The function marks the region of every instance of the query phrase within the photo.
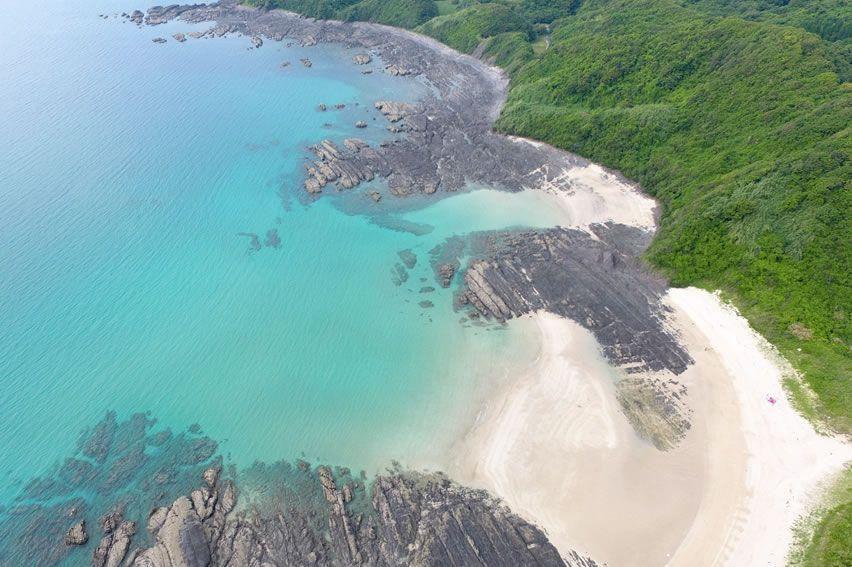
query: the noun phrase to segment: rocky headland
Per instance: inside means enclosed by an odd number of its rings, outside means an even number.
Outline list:
[[[0,539],[13,543],[0,549],[0,565],[91,565],[95,567],[148,567],[336,565],[568,565],[592,567],[595,563],[574,553],[560,554],[539,528],[513,514],[505,505],[483,491],[465,488],[438,474],[427,474],[395,469],[371,479],[342,467],[313,466],[304,461],[253,465],[249,470],[224,469],[215,441],[203,435],[197,425],[177,435],[168,429],[156,430],[155,421],[142,413],[120,422],[111,412],[100,423],[82,433],[77,452],[52,472],[31,481],[11,507],[0,511]]]

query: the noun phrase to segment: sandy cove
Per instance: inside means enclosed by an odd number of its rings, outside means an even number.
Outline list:
[[[559,549],[575,549],[610,565],[783,565],[792,539],[792,524],[807,511],[821,484],[852,459],[852,447],[835,438],[821,436],[789,405],[780,382],[790,368],[736,311],[708,292],[692,288],[669,290],[665,301],[672,309],[669,322],[696,361],[680,378],[688,387],[693,426],[685,440],[672,451],[662,452],[638,437],[620,409],[614,385],[621,372],[605,363],[593,335],[575,323],[543,311],[530,316],[541,335],[541,350],[535,363],[519,378],[493,394],[481,411],[477,423],[457,447],[450,474],[464,482],[491,490],[517,511],[542,526]]]
[[[344,177],[352,183],[375,176],[386,179],[392,196],[460,190],[469,182],[517,191],[529,187],[559,194],[565,200],[566,226],[585,231],[584,240],[575,233],[525,234],[514,242],[529,259],[551,254],[557,244],[564,265],[573,260],[581,271],[562,279],[536,263],[484,262],[477,283],[500,319],[518,315],[548,292],[551,311],[572,303],[577,296],[596,305],[574,317],[595,329],[618,329],[610,323],[635,322],[604,344],[583,327],[555,315],[531,314],[543,339],[538,362],[489,398],[470,433],[458,443],[449,472],[455,479],[492,490],[517,511],[540,524],[562,550],[575,549],[611,565],[783,564],[790,538],[790,525],[802,512],[818,483],[851,458],[849,447],[836,440],[818,436],[787,403],[780,383],[785,369],[745,321],[709,294],[693,289],[668,291],[666,301],[673,311],[668,321],[695,362],[687,361],[671,338],[657,328],[658,287],[640,269],[611,274],[609,268],[632,266],[632,249],[655,229],[654,204],[616,174],[548,146],[499,136],[491,127],[505,99],[507,80],[499,70],[412,33],[376,25],[313,21],[280,11],[258,12],[226,0],[216,5],[159,8],[148,12],[147,23],[156,24],[180,17],[188,22],[216,22],[206,35],[216,37],[231,33],[277,40],[338,43],[374,54],[391,74],[420,76],[436,88],[436,96],[425,98],[403,122],[406,134],[391,145],[366,148],[355,142],[346,152],[337,147],[331,158],[318,154],[316,168],[358,173]],[[688,386],[691,430],[676,448],[663,453],[638,437],[620,409],[614,384],[620,374],[600,357],[602,344],[612,360],[624,352],[632,353],[632,363],[679,372],[678,381]],[[589,221],[613,221],[632,230],[619,232],[604,243]],[[594,258],[610,258],[606,271],[590,260]],[[493,301],[495,285],[504,294],[499,303]],[[622,309],[624,319],[603,320]],[[511,297],[524,299],[502,311]],[[499,280],[501,273],[515,274],[515,280]],[[580,247],[586,254],[570,255]]]

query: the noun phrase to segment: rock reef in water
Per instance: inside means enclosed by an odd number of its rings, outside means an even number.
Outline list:
[[[562,559],[540,530],[510,513],[506,508],[483,493],[462,488],[440,476],[400,473],[378,477],[368,489],[364,482],[325,466],[314,469],[304,467],[301,482],[313,509],[262,510],[234,513],[238,493],[232,481],[217,481],[211,486],[207,484],[193,492],[193,498],[179,497],[166,511],[157,511],[158,519],[152,530],[156,544],[136,555],[131,565],[142,567],[168,567],[182,565],[264,565],[269,566],[306,565],[565,565]],[[593,565],[589,561],[579,558],[575,565]]]
[[[419,76],[435,88],[414,105],[395,101],[379,101],[390,131],[406,134],[388,144],[375,146],[370,153],[356,152],[342,154],[339,159],[355,170],[372,172],[365,179],[378,176],[386,180],[390,194],[400,196],[413,194],[457,191],[472,182],[515,191],[534,186],[557,177],[564,167],[589,163],[580,158],[549,148],[542,149],[513,141],[492,131],[492,126],[504,101],[507,81],[499,72],[469,57],[449,56],[447,48],[430,39],[405,31],[381,26],[314,20],[277,10],[263,11],[237,7],[232,0],[208,6],[171,6],[150,8],[146,22],[161,22],[178,18],[191,23],[214,22],[205,35],[216,37],[234,33],[280,41],[286,38],[308,45],[319,43],[334,43],[376,54],[386,65],[385,72],[398,76]],[[317,188],[312,182],[307,191],[315,193]]]
[[[167,504],[196,485],[204,470],[221,465],[216,457],[217,444],[210,438],[188,432],[174,433],[167,429],[154,431],[155,421],[145,414],[135,414],[120,422],[111,411],[97,424],[82,433],[76,451],[47,474],[30,480],[15,499],[0,510],[0,565],[57,565],[73,555],[76,564],[90,565],[93,557],[101,564],[121,565],[109,562],[131,537],[139,546],[145,538],[136,528],[152,508]]]
[[[247,481],[263,486],[263,499],[253,498],[238,509],[239,481],[229,478],[209,449],[216,446],[211,440],[151,431],[153,421],[140,414],[119,423],[111,413],[102,422],[84,434],[77,458],[93,459],[90,477],[69,485],[68,465],[30,483],[16,506],[0,511],[0,538],[12,544],[0,547],[0,564],[49,566],[72,560],[76,564],[98,567],[278,566],[303,565],[343,566],[466,565],[482,564],[499,566],[546,565],[594,566],[593,562],[572,552],[562,558],[540,529],[520,518],[485,492],[464,488],[440,475],[396,470],[369,480],[344,468],[314,467],[304,462],[267,465],[258,463],[242,474]],[[110,478],[115,465],[146,446],[152,449],[143,462],[131,465],[124,483],[104,489],[103,480]],[[100,537],[89,539],[85,529],[87,520],[100,527]],[[81,489],[99,497],[97,503],[77,496]],[[180,483],[170,476],[180,474]]]
[[[416,266],[417,262],[417,255],[410,249],[406,249],[398,252],[398,255],[408,270],[412,269]]]

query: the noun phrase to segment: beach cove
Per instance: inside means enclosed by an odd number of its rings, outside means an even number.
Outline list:
[[[0,434],[0,454],[7,455],[9,498],[69,453],[77,433],[112,408],[122,415],[150,408],[158,426],[210,435],[225,461],[244,469],[241,515],[270,507],[277,490],[267,476],[308,476],[330,505],[331,545],[287,551],[360,562],[386,556],[366,542],[382,525],[353,524],[347,507],[364,506],[371,494],[365,479],[391,466],[401,476],[379,477],[370,504],[379,511],[385,498],[475,509],[473,524],[493,516],[509,534],[529,534],[493,557],[542,549],[541,564],[783,564],[793,522],[804,513],[818,486],[850,460],[849,445],[818,435],[786,402],[780,382],[790,373],[736,313],[706,291],[669,289],[638,260],[655,230],[655,203],[620,175],[545,145],[489,133],[505,93],[500,72],[413,34],[379,26],[314,22],[279,12],[264,15],[225,3],[213,8],[173,8],[149,12],[146,26],[132,26],[133,16],[79,17],[81,26],[116,27],[93,50],[129,74],[90,97],[67,94],[103,122],[48,119],[33,132],[89,133],[90,153],[64,154],[42,138],[12,130],[3,206],[9,217],[5,264],[17,269],[3,297],[7,426]],[[206,545],[215,559],[228,526],[265,538],[271,528],[262,515],[255,528],[235,527],[218,501],[169,502],[187,488],[176,484],[157,498],[164,514],[193,515],[219,523]],[[400,468],[446,472],[453,481],[492,492],[517,513],[439,480],[421,493]],[[32,120],[57,93],[38,100],[4,97],[13,115]],[[138,92],[140,65],[126,65],[134,49],[157,81]],[[260,466],[281,459],[340,465],[342,469]],[[209,494],[228,494],[228,481],[212,475],[204,472]],[[436,549],[422,542],[398,547],[420,550],[434,561]],[[116,140],[103,140],[106,124],[121,124]],[[108,493],[75,512],[109,506]],[[167,529],[149,542],[169,548]],[[780,485],[788,492],[782,505],[774,495]],[[196,465],[210,466],[206,450]],[[273,552],[247,548],[248,556]],[[52,229],[60,237],[38,240]]]

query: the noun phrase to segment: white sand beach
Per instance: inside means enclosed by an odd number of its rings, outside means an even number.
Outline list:
[[[783,565],[792,536],[791,526],[807,509],[821,482],[852,459],[852,447],[836,439],[821,436],[787,403],[780,380],[789,369],[743,318],[706,291],[691,288],[670,290],[665,300],[673,310],[670,322],[696,362],[676,380],[687,386],[693,428],[676,448],[663,452],[637,436],[616,400],[614,384],[620,373],[603,360],[593,335],[575,323],[545,312],[531,315],[542,338],[538,359],[526,372],[491,395],[482,408],[476,424],[457,445],[449,473],[461,481],[492,490],[519,513],[543,527],[559,548],[576,550],[608,565]]]

